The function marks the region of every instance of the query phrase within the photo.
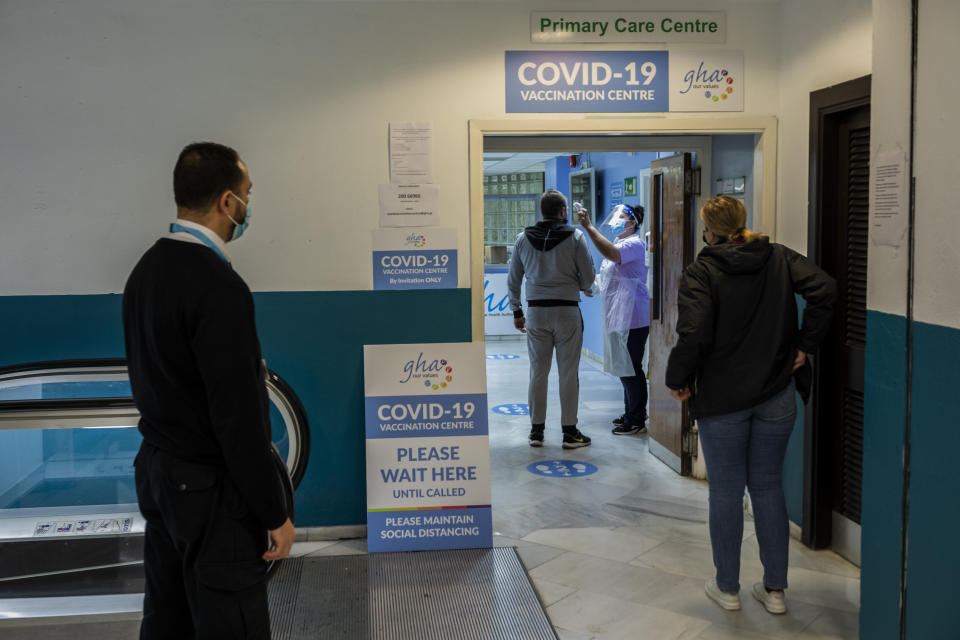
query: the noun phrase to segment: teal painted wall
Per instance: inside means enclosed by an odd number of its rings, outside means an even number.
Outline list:
[[[899,637],[899,589],[901,557],[903,462],[907,388],[906,371],[906,318],[868,310],[867,317],[867,346],[865,366],[865,395],[862,512],[860,637],[872,640],[895,639]]]
[[[266,362],[294,388],[305,408],[311,428],[311,448],[307,472],[297,492],[297,526],[323,526],[365,523],[362,345],[429,342],[466,342],[471,340],[470,289],[409,291],[275,292],[254,293],[258,329]],[[124,356],[120,295],[80,295],[72,296],[0,296],[0,366],[34,361]]]
[[[789,440],[785,457],[783,471],[783,486],[789,520],[798,525],[802,525],[803,485],[804,433],[805,407],[798,393],[796,397],[797,413],[793,431]]]
[[[793,431],[789,440],[785,456],[782,481],[789,520],[802,527],[803,503],[803,470],[804,458],[805,406],[799,394],[796,395],[797,413]],[[801,296],[795,295],[798,315],[798,327],[802,322],[802,315],[805,308],[805,301]]]
[[[367,344],[396,344],[426,342],[469,342],[471,338],[470,289],[447,290],[255,293],[258,326],[264,355],[269,367],[285,378],[298,394],[306,409],[311,429],[311,452],[306,474],[297,492],[297,526],[322,526],[366,523],[363,363],[362,345]]]
[[[106,295],[8,296],[0,297],[0,366],[36,361],[95,358],[124,357],[120,294]]]
[[[960,358],[960,330],[914,321],[911,398],[910,481],[908,515],[906,638],[929,640],[959,637],[960,609],[956,605],[955,578],[960,572],[960,553],[949,538],[960,525],[960,498],[953,486],[956,451],[960,451],[960,432],[955,424],[960,413],[960,375],[956,366]],[[864,450],[860,637],[875,640],[899,639],[900,578],[902,543],[902,500],[907,388],[906,369],[906,318],[872,311],[868,312]]]
[[[956,586],[957,578],[960,574],[960,552],[952,538],[960,528],[960,496],[953,482],[956,478],[956,460],[960,447],[960,372],[960,329],[915,322],[914,330],[909,511],[907,567],[907,639],[931,639],[960,638],[960,609]]]

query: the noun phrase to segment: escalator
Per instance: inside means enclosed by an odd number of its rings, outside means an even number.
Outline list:
[[[0,368],[0,618],[18,616],[18,604],[69,602],[71,611],[91,613],[111,608],[118,597],[136,603],[143,591],[143,537],[145,522],[138,511],[132,463],[142,440],[136,426],[140,417],[133,400],[124,359],[103,359],[34,363]],[[270,416],[275,459],[285,483],[287,503],[292,516],[293,493],[306,471],[309,448],[309,430],[304,409],[293,389],[276,373],[268,370],[266,384],[271,403]]]

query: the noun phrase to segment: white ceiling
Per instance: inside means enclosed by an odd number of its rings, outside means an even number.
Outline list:
[[[505,174],[523,172],[545,172],[545,162],[561,155],[555,152],[547,153],[532,153],[486,152],[484,156],[484,173],[488,175],[495,174]]]

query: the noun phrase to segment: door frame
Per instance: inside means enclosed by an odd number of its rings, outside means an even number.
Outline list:
[[[834,522],[832,504],[831,459],[832,441],[829,434],[821,432],[818,418],[820,411],[820,380],[822,373],[817,357],[813,357],[813,385],[810,399],[804,413],[804,446],[802,520],[801,540],[806,546],[816,549],[831,547]],[[862,77],[810,92],[808,211],[808,231],[807,248],[809,258],[819,265],[823,263],[823,248],[819,241],[820,228],[827,205],[823,188],[827,181],[826,166],[836,166],[820,161],[825,144],[824,122],[828,117],[871,104],[871,74]]]
[[[604,136],[604,151],[636,151],[637,136],[649,135],[708,136],[715,134],[746,133],[759,134],[756,150],[761,158],[761,178],[754,180],[754,221],[759,222],[759,231],[775,239],[776,222],[777,119],[773,116],[736,116],[711,118],[661,117],[617,118],[595,117],[581,117],[565,119],[513,119],[493,120],[471,119],[468,124],[470,247],[472,341],[484,341],[483,284],[484,279],[483,222],[483,157],[485,136],[526,137],[564,136],[555,143],[567,149],[576,144],[575,136]],[[711,176],[707,174],[700,179],[708,184]]]

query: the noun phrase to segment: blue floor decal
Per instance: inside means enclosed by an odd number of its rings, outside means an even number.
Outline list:
[[[496,413],[504,415],[529,415],[529,408],[527,403],[515,403],[513,404],[504,404],[495,406],[491,409]]]
[[[539,475],[550,477],[577,477],[590,475],[597,472],[598,467],[590,463],[574,460],[546,460],[529,464],[526,468],[532,473]]]

